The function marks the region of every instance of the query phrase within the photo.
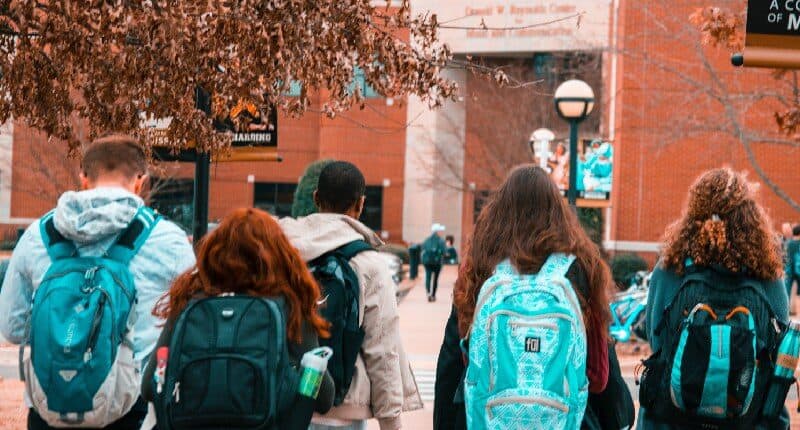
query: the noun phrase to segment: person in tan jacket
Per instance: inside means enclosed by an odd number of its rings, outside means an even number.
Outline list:
[[[356,365],[352,382],[342,404],[321,416],[314,416],[311,430],[366,430],[366,419],[376,418],[382,430],[401,429],[400,413],[423,408],[422,401],[400,337],[398,312],[393,279],[385,261],[376,251],[364,251],[349,261],[359,280],[360,298],[359,320],[366,333]],[[357,240],[364,240],[375,247],[383,244],[374,232],[357,220],[363,210],[365,197],[365,179],[357,167],[348,162],[333,162],[321,171],[314,200],[320,212],[297,220],[289,218],[280,220],[280,224],[290,241],[298,250],[305,261],[311,261],[324,254]]]

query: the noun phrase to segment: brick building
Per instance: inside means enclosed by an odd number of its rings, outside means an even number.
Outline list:
[[[729,51],[701,46],[699,34],[689,21],[689,15],[710,2],[699,0],[675,0],[667,2],[652,0],[615,0],[612,6],[612,42],[615,65],[607,85],[609,100],[609,136],[616,144],[614,181],[615,185],[606,233],[607,249],[653,253],[667,225],[678,217],[690,184],[703,170],[724,165],[748,172],[749,178],[760,183],[760,197],[777,227],[782,222],[800,223],[800,211],[790,206],[778,193],[784,193],[789,198],[800,201],[800,146],[776,131],[774,114],[783,108],[773,94],[791,95],[796,84],[788,76],[775,79],[770,71],[731,67]],[[745,7],[743,2],[723,0],[712,3],[734,9]]]
[[[761,196],[776,223],[787,221],[800,222],[800,214],[778,194],[800,201],[800,147],[775,131],[773,113],[781,109],[780,101],[762,94],[792,94],[793,79],[774,79],[769,71],[731,68],[728,53],[699,45],[699,34],[689,22],[689,14],[707,3],[702,0],[574,0],[559,2],[543,0],[484,0],[443,2],[414,0],[413,8],[438,12],[440,22],[452,21],[462,26],[523,26],[586,11],[579,28],[571,21],[521,31],[483,32],[472,30],[442,30],[442,39],[450,44],[458,59],[479,58],[489,64],[517,67],[517,78],[539,82],[536,91],[491,88],[484,80],[456,68],[443,71],[462,86],[461,98],[434,112],[416,99],[387,100],[364,88],[368,105],[330,120],[317,113],[325,95],[320,95],[302,119],[278,118],[279,148],[283,163],[220,163],[212,166],[210,219],[217,219],[236,206],[257,206],[285,216],[290,209],[293,191],[306,165],[320,157],[350,160],[362,168],[369,184],[366,222],[391,242],[421,242],[433,222],[444,223],[458,244],[468,237],[480,206],[511,165],[532,161],[526,136],[539,127],[551,128],[559,139],[566,137],[566,125],[554,116],[550,95],[559,82],[576,76],[592,84],[599,101],[590,119],[581,126],[581,138],[600,137],[614,142],[613,188],[608,202],[603,202],[604,240],[607,250],[639,252],[654,257],[664,228],[678,216],[689,185],[703,170],[725,164],[747,172],[762,185]],[[0,135],[0,220],[9,226],[24,224],[52,207],[59,192],[74,186],[74,164],[63,163],[63,147],[18,124],[5,126]],[[188,225],[192,193],[192,166],[185,165],[160,173],[157,201],[162,211]],[[589,58],[591,65],[573,70],[565,62]],[[715,3],[741,8],[739,0],[720,0]],[[486,164],[489,159],[503,158],[502,163]]]
[[[209,219],[214,222],[235,207],[260,207],[280,216],[289,215],[295,188],[306,166],[317,159],[327,158],[349,160],[362,168],[368,184],[365,222],[389,240],[400,241],[402,229],[402,207],[404,180],[405,134],[406,108],[393,100],[379,97],[370,89],[364,110],[355,109],[330,120],[319,113],[324,95],[317,96],[306,115],[298,119],[278,117],[279,152],[283,162],[225,162],[212,164],[209,209]],[[74,159],[65,163],[66,146],[60,142],[48,142],[46,137],[16,122],[5,127],[0,138],[0,156],[7,168],[0,168],[3,191],[0,195],[0,218],[10,227],[27,224],[53,207],[60,193],[77,186],[77,163]],[[151,172],[156,184],[152,199],[158,209],[190,230],[193,180],[193,165],[169,163]],[[365,85],[362,77],[357,76],[356,84]]]

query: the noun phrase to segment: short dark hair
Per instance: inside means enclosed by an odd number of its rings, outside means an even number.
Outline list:
[[[800,224],[798,224],[793,227],[793,231],[792,232],[794,236],[800,236]]]
[[[81,163],[82,172],[89,180],[96,180],[104,174],[118,174],[130,179],[146,174],[148,164],[145,150],[137,140],[131,136],[119,134],[112,134],[93,141],[84,151]]]
[[[343,161],[334,161],[325,167],[320,174],[317,187],[317,202],[321,209],[339,213],[343,213],[354,207],[359,200],[365,195],[366,187],[365,179],[362,173],[354,164]]]

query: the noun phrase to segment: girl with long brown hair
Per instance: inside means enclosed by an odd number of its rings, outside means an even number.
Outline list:
[[[318,347],[318,338],[327,336],[328,323],[317,313],[317,303],[320,298],[320,290],[303,260],[275,221],[266,212],[256,209],[237,209],[223,219],[217,228],[202,240],[198,250],[196,267],[186,272],[177,279],[168,293],[158,302],[153,314],[168,320],[156,347],[169,346],[175,322],[192,300],[231,294],[258,297],[279,298],[283,301],[290,359],[297,365],[304,353]],[[316,412],[325,413],[333,404],[333,380],[326,372],[314,408]],[[152,402],[154,388],[153,378],[157,355],[153,353],[147,367],[143,381],[143,396]],[[245,391],[251,387],[241,387]]]
[[[460,335],[469,338],[475,316],[479,311],[476,307],[483,289],[493,289],[496,285],[489,285],[506,261],[511,265],[514,276],[530,279],[538,274],[550,260],[551,256],[561,255],[574,257],[574,262],[568,263],[566,278],[579,303],[585,327],[586,344],[577,348],[585,348],[586,372],[590,393],[601,393],[605,390],[609,377],[609,344],[607,333],[609,319],[608,294],[613,285],[610,270],[602,258],[598,246],[591,241],[581,226],[575,213],[566,203],[557,186],[543,169],[533,166],[521,166],[512,172],[483,210],[478,218],[460,278],[455,287],[454,297]],[[526,351],[538,349],[540,344],[536,341],[530,345],[525,345]],[[625,389],[621,396],[631,400]],[[470,347],[470,362],[475,357]],[[623,397],[617,402],[626,402]]]
[[[756,199],[757,185],[749,183],[744,175],[727,168],[718,168],[703,173],[691,187],[682,216],[667,228],[663,242],[663,254],[651,277],[646,320],[649,342],[655,355],[645,362],[646,369],[641,389],[643,393],[639,429],[662,429],[685,428],[685,422],[674,422],[677,418],[701,425],[705,416],[700,412],[689,414],[682,409],[692,409],[693,399],[677,402],[685,405],[672,407],[681,393],[686,375],[676,378],[669,386],[669,376],[658,368],[672,369],[682,360],[670,351],[682,342],[683,327],[690,325],[696,312],[700,315],[726,312],[725,321],[731,320],[739,310],[752,317],[759,351],[750,351],[747,362],[768,363],[767,345],[775,341],[774,329],[788,320],[788,300],[781,278],[783,269],[780,245],[769,218]],[[739,416],[727,416],[733,421],[718,428],[733,428],[731,423],[751,428],[786,428],[789,421],[777,422],[762,421],[757,406]],[[712,390],[722,393],[723,407],[734,411],[736,406],[746,402],[729,395],[723,384]],[[691,366],[697,368],[703,376],[709,357],[693,356],[683,348],[681,355],[689,357]],[[764,395],[758,387],[769,378],[762,374],[752,383],[755,394],[753,404],[758,405]],[[731,329],[719,323],[720,319],[713,319],[711,329]],[[731,355],[746,352],[748,347],[731,348]],[[658,397],[667,391],[674,394],[671,400]],[[693,332],[699,333],[708,328],[698,325]],[[743,359],[730,357],[744,368]],[[703,405],[710,400],[704,391]],[[759,372],[751,368],[745,376]],[[664,404],[673,409],[662,411]],[[730,371],[732,380],[739,378]],[[673,386],[680,379],[681,387]]]

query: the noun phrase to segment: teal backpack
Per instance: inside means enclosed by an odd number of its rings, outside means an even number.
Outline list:
[[[795,278],[800,279],[800,244],[797,245],[795,249],[794,255],[792,257],[794,274]]]
[[[444,255],[446,251],[446,244],[438,235],[433,235],[424,241],[422,252],[422,263],[429,265],[441,265],[444,259]]]
[[[519,274],[508,260],[500,263],[492,276],[482,285],[469,338],[468,359],[464,390],[468,428],[472,430],[493,429],[526,429],[570,430],[580,428],[588,398],[588,380],[586,374],[587,347],[586,332],[578,299],[565,275],[576,257],[553,253],[536,275]]]
[[[764,417],[761,412],[775,364],[776,351],[780,341],[783,323],[779,321],[759,282],[746,277],[694,266],[688,264],[679,288],[665,308],[654,310],[663,314],[654,332],[661,340],[661,347],[643,362],[644,370],[640,383],[640,404],[647,412],[649,419],[681,428],[700,428],[710,430],[751,429],[773,417]]]
[[[40,220],[40,232],[52,263],[34,294],[30,330],[30,349],[22,348],[22,370],[27,392],[37,413],[52,427],[105,427],[125,415],[138,399],[140,388],[140,366],[134,361],[132,344],[134,315],[131,310],[136,301],[136,288],[128,264],[146,240],[160,218],[150,209],[142,206],[131,222],[104,255],[97,257],[80,256],[75,245],[56,230],[51,212]]]

